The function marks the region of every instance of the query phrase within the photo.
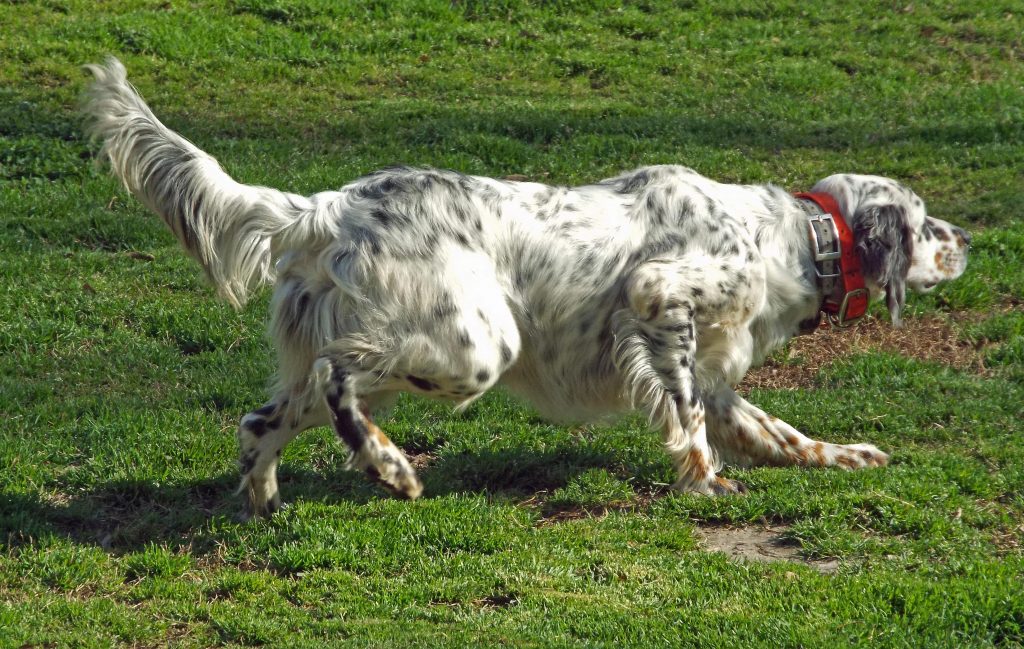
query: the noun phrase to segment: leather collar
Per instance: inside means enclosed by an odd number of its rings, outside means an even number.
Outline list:
[[[831,195],[822,193],[799,193],[795,195],[808,214],[809,239],[813,252],[818,285],[822,293],[822,303],[817,317],[801,323],[801,333],[811,333],[818,327],[823,315],[832,327],[847,327],[853,325],[865,315],[868,306],[869,296],[861,270],[861,264],[855,248],[852,229],[847,224],[835,200]]]

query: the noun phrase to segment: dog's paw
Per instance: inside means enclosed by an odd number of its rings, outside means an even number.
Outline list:
[[[748,491],[746,484],[740,481],[721,477],[716,477],[709,485],[709,490],[705,492],[708,495],[717,496],[741,494],[746,494]]]
[[[888,464],[889,456],[872,445],[868,444],[837,445],[834,461],[834,465],[851,470],[884,466]]]
[[[367,475],[374,481],[394,496],[402,499],[415,500],[422,494],[423,486],[411,466],[406,466],[396,470],[389,466],[387,474],[383,474],[372,466],[366,469]]]
[[[244,500],[243,509],[233,517],[236,522],[246,522],[254,518],[268,518],[281,509],[282,503],[276,480],[256,480],[252,474],[245,474],[235,495],[241,495]]]
[[[280,496],[277,492],[273,496],[258,502],[252,498],[253,494],[249,493],[243,508],[234,517],[235,522],[242,523],[248,522],[255,518],[269,518],[279,511],[283,510],[288,505],[282,505]]]
[[[672,486],[672,490],[684,493],[696,493],[709,496],[722,496],[744,494],[748,493],[748,488],[745,483],[719,476],[715,476],[708,481],[697,484],[687,480],[681,479]]]

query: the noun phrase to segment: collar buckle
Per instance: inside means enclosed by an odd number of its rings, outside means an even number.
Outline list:
[[[846,328],[852,326],[861,320],[866,314],[866,305],[869,298],[869,291],[865,288],[856,288],[845,293],[837,313],[827,313],[827,318],[830,325],[836,328]],[[851,300],[858,302],[863,301],[863,305],[858,305],[860,314],[852,317],[848,316],[848,311],[851,305]]]
[[[813,235],[811,239],[815,262],[834,261],[841,259],[841,252],[838,248],[839,232],[832,214],[820,213],[809,215],[808,219]],[[821,239],[826,238],[826,244],[831,244],[834,249],[825,251],[821,249]],[[832,237],[823,236],[827,232]]]

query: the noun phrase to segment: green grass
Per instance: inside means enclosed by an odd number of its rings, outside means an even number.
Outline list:
[[[1005,3],[775,3],[772,8],[737,2],[479,2],[276,0],[91,2],[0,2],[0,460],[0,646],[317,646],[494,646],[1019,646],[1024,643],[1024,426],[1024,223],[1024,72],[1019,11]],[[606,428],[553,426],[497,391],[459,415],[438,404],[405,397],[381,424],[406,451],[430,454],[424,500],[399,503],[340,467],[345,455],[327,430],[309,431],[287,448],[280,479],[288,509],[270,520],[236,524],[234,427],[240,415],[260,403],[273,362],[262,332],[267,295],[237,314],[216,299],[161,225],[93,164],[74,106],[86,80],[79,65],[117,54],[159,116],[215,156],[240,180],[304,192],[330,188],[389,163],[412,163],[490,175],[519,173],[559,183],[586,181],[645,163],[681,162],[715,178],[803,189],[837,170],[878,173],[908,182],[934,213],[973,230],[975,244],[966,276],[908,304],[910,316],[952,313],[986,362],[984,376],[882,353],[859,354],[822,369],[809,390],[755,390],[750,399],[817,438],[874,443],[894,454],[890,468],[868,471],[728,470],[752,488],[745,498],[710,499],[661,493],[673,473],[656,437],[634,418]],[[826,576],[800,563],[746,564],[698,550],[695,525],[787,524],[786,536],[807,558],[838,558],[838,572]]]

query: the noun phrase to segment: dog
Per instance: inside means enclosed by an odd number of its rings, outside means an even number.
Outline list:
[[[162,218],[226,301],[239,309],[257,286],[273,283],[269,329],[279,362],[273,399],[242,418],[238,430],[240,472],[249,515],[269,516],[282,505],[275,474],[283,448],[303,430],[329,424],[350,451],[347,467],[362,471],[398,497],[420,497],[423,486],[406,457],[373,422],[372,413],[402,391],[448,400],[463,408],[498,383],[556,421],[593,420],[638,409],[659,430],[677,473],[676,490],[711,495],[743,493],[745,484],[719,475],[724,464],[859,468],[885,465],[889,457],[873,445],[817,442],[743,399],[733,389],[749,368],[793,336],[814,329],[828,304],[835,324],[849,324],[851,303],[882,298],[897,326],[907,288],[924,292],[965,272],[970,236],[960,228],[927,215],[922,199],[896,181],[874,176],[844,174],[825,177],[802,199],[776,187],[720,184],[682,166],[652,166],[574,188],[473,176],[435,169],[393,168],[377,171],[335,190],[304,196],[236,182],[208,155],[162,124],[127,80],[123,65],[111,57],[104,64],[87,66],[94,77],[83,104],[90,134],[102,143],[100,156],[133,195]],[[812,204],[815,198],[834,202],[834,217]],[[837,249],[838,226],[848,221],[848,240]],[[845,274],[862,278],[858,287],[846,287]]]

